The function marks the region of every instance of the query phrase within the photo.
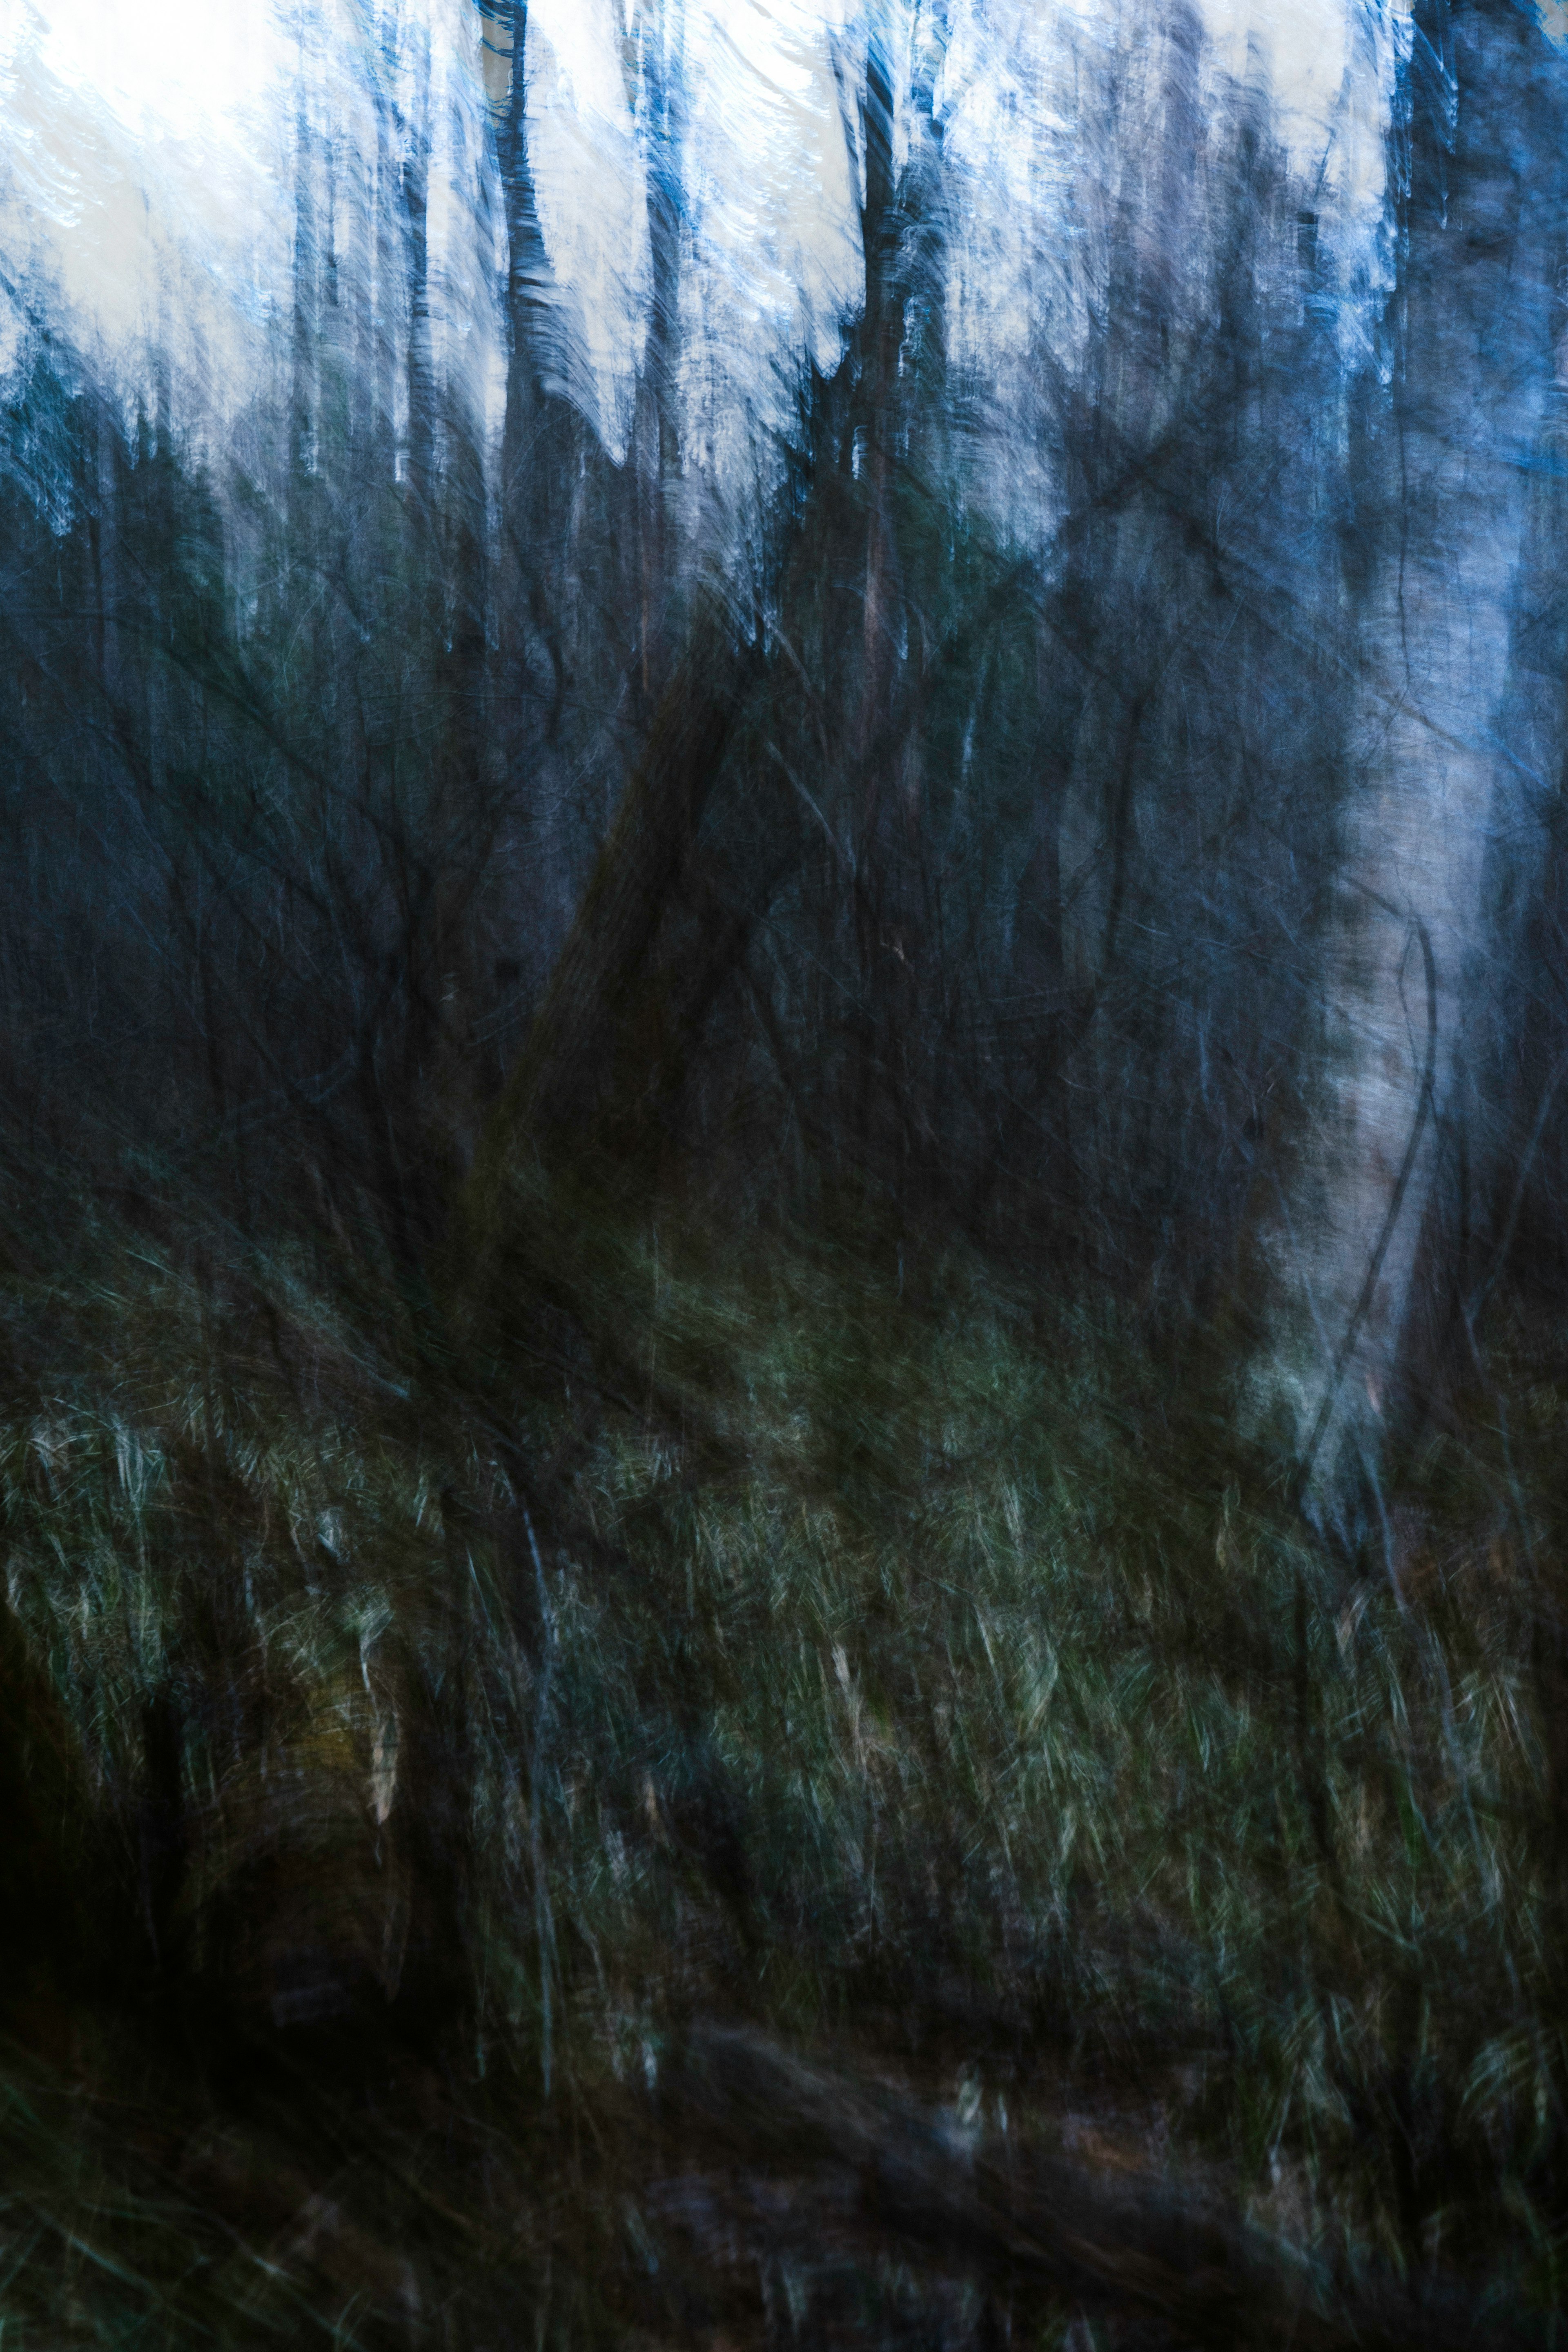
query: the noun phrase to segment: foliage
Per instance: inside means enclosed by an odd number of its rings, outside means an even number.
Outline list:
[[[195,2341],[172,2242],[237,2326],[261,2256],[253,2213],[216,2273],[204,2133],[326,2130],[313,2102],[429,2068],[458,2154],[413,2153],[397,2195],[449,2200],[466,2135],[484,2117],[504,2156],[506,2211],[475,2226],[584,2261],[564,2174],[586,2213],[649,2187],[636,2133],[584,2154],[695,2015],[743,2016],[862,2048],[942,2094],[1059,2132],[1063,2116],[1196,2175],[1232,2181],[1259,2217],[1304,2246],[1496,2276],[1520,2267],[1554,2295],[1562,2072],[1554,1514],[1556,1394],[1521,1361],[1512,1401],[1531,1423],[1509,1486],[1496,1439],[1436,1442],[1392,1517],[1386,1553],[1339,1569],[1251,1482],[1205,1402],[1089,1297],[1075,1307],[859,1218],[829,1239],[608,1227],[576,1278],[579,1328],[613,1317],[613,1351],[549,1394],[466,1392],[414,1349],[393,1297],[358,1299],[288,1256],[207,1259],[86,1225],[73,1279],[15,1289],[5,1444],[9,1591],[86,1759],[119,1912],[111,1976],[145,2021],[174,2007],[230,2116],[186,2087],[160,2127],[195,2168],[193,2220],[15,2065],[16,2322],[87,2334],[133,2325]],[[348,2237],[322,2253],[303,2188],[264,2294],[325,2310],[352,2271],[374,2337],[379,2176],[343,2158]],[[253,2068],[308,2070],[287,2121],[258,2118]],[[601,2258],[610,2309],[637,2309],[634,2246]],[[427,2302],[449,2257],[411,2245],[411,2293]]]
[[[674,20],[639,8],[624,53],[649,178],[652,308],[624,459],[586,424],[530,179],[523,8],[495,7],[487,153],[507,377],[498,419],[433,341],[429,78],[365,68],[369,154],[344,157],[300,102],[292,320],[276,385],[221,461],[72,350],[32,283],[0,404],[0,1467],[8,1607],[1,1613],[0,2330],[25,2343],[724,2341],[738,2336],[979,2344],[1012,2324],[960,2263],[774,2226],[794,2189],[661,2105],[704,2021],[830,2045],[938,2109],[934,2137],[1182,2181],[1352,2277],[1403,2280],[1415,2327],[1458,2278],[1549,2316],[1561,2300],[1568,1698],[1561,1366],[1562,946],[1556,867],[1531,867],[1476,762],[1553,774],[1561,602],[1545,366],[1557,89],[1534,19],[1475,0],[1452,54],[1429,7],[1393,94],[1390,301],[1349,357],[1350,299],[1262,88],[1216,77],[1194,17],[1173,8],[1144,47],[1076,33],[1082,235],[1027,338],[1030,405],[1009,414],[952,327],[964,207],[939,92],[949,13],[872,8],[837,62],[866,280],[834,366],[801,363],[753,481],[726,508],[700,455],[684,351],[701,211]],[[1439,732],[1483,814],[1447,877],[1442,1067],[1434,926],[1382,886],[1432,814],[1422,779]],[[1440,669],[1447,630],[1503,672],[1435,730],[1394,672]],[[1326,1535],[1299,1507],[1330,1417],[1355,1478]],[[1510,478],[1505,532],[1467,457],[1478,383]],[[1415,1113],[1395,1119],[1418,960],[1429,1013]],[[1281,1469],[1299,1357],[1318,1433]],[[1345,1004],[1403,1023],[1380,1063]],[[1059,2342],[1074,2316],[1040,2297],[1020,2317]],[[1273,1383],[1268,1444],[1239,1414]],[[1414,1307],[1373,1298],[1396,1258]]]

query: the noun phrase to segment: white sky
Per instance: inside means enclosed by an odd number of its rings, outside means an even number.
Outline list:
[[[327,84],[353,47],[354,0],[0,0],[0,262],[12,276],[31,254],[43,257],[73,309],[114,347],[183,336],[220,403],[239,398],[263,324],[289,291],[293,89],[300,24]],[[730,383],[757,386],[774,358],[810,343],[826,362],[858,280],[851,189],[831,56],[857,0],[685,0],[697,266],[684,288],[690,347],[701,352],[715,432]],[[1137,45],[1151,20],[1149,0],[949,0],[953,33],[943,97],[951,113],[950,151],[969,173],[970,323],[1005,342],[1022,331],[1026,263],[1070,195],[1074,110],[1061,77],[1085,44]],[[530,0],[531,145],[543,225],[558,276],[574,301],[605,436],[617,442],[643,330],[647,260],[643,192],[622,44],[630,0]],[[1269,78],[1298,171],[1363,236],[1382,208],[1382,139],[1393,0],[1204,0],[1216,59],[1235,73]],[[468,0],[398,0],[405,26],[428,26],[434,77],[454,123],[431,203],[437,263],[483,308],[469,194],[479,152],[479,16]],[[353,142],[357,121],[346,97],[336,135]]]

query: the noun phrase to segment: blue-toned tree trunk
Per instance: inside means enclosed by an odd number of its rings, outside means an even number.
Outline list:
[[[1563,258],[1563,61],[1526,8],[1500,0],[1417,9],[1391,169],[1405,173],[1404,257],[1384,330],[1391,383],[1363,405],[1344,537],[1345,592],[1355,618],[1351,786],[1327,928],[1322,995],[1294,1172],[1276,1193],[1268,1253],[1279,1288],[1260,1386],[1290,1431],[1302,1498],[1312,1516],[1349,1529],[1376,1498],[1391,1441],[1409,1432],[1447,1348],[1460,1340],[1476,1270],[1457,1250],[1460,1216],[1485,1231],[1487,1196],[1508,1183],[1498,1144],[1510,1116],[1491,1017],[1504,946],[1490,916],[1535,837],[1528,809],[1560,711],[1556,681],[1531,675],[1531,628],[1551,553],[1539,525],[1543,451],[1555,420],[1554,351]]]

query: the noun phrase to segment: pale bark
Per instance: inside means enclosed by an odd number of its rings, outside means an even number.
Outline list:
[[[1531,481],[1551,380],[1551,310],[1561,247],[1550,52],[1522,11],[1475,5],[1455,16],[1452,51],[1417,50],[1409,239],[1394,316],[1395,379],[1371,449],[1371,570],[1362,587],[1356,763],[1329,922],[1317,1069],[1292,1175],[1279,1185],[1265,1250],[1274,1289],[1255,1400],[1287,1423],[1301,1498],[1314,1517],[1348,1527],[1378,1486],[1391,1430],[1405,1427],[1432,1367],[1415,1340],[1419,1288],[1442,1227],[1458,1123],[1469,1116],[1468,1042],[1485,950],[1489,856],[1520,756],[1509,735],[1510,656],[1530,541]]]

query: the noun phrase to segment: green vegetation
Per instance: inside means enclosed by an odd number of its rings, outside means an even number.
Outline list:
[[[435,1338],[438,1323],[355,1262],[197,1244],[154,1207],[134,1234],[84,1203],[66,1270],[12,1245],[3,1468],[9,1601],[34,1667],[28,1723],[53,1727],[58,1883],[86,1867],[102,1948],[17,1981],[4,2115],[5,2344],[247,2342],[316,2326],[340,2342],[412,2341],[439,2308],[452,2341],[486,2341],[484,2312],[527,2309],[563,2340],[705,2336],[658,2264],[656,2104],[664,2060],[694,2017],[735,2017],[852,2054],[966,2116],[1201,2182],[1331,2260],[1501,2279],[1552,2306],[1561,2265],[1563,1674],[1557,1568],[1562,1391],[1516,1334],[1510,1379],[1409,1466],[1376,1558],[1331,1558],[1254,1477],[1198,1376],[1156,1360],[1130,1319],[1011,1288],[980,1260],[841,1214],[833,1240],[572,1220],[536,1200],[556,1295],[476,1383]]]
[[[628,0],[609,49],[631,342],[556,272],[551,173],[595,170],[517,0],[472,18],[375,1],[295,27],[288,282],[244,295],[257,369],[223,386],[172,275],[134,353],[100,349],[39,259],[7,279],[0,414],[0,2348],[288,2342],[470,2348],[1224,2344],[1364,2352],[1553,2342],[1563,2268],[1568,1917],[1568,1086],[1559,422],[1568,79],[1532,9],[1420,0],[1407,43],[1355,32],[1315,173],[1255,51],[1237,80],[1193,14],[867,6],[795,25],[731,237],[717,180],[747,44],[666,0]],[[827,244],[783,197],[792,171],[837,208]]]

